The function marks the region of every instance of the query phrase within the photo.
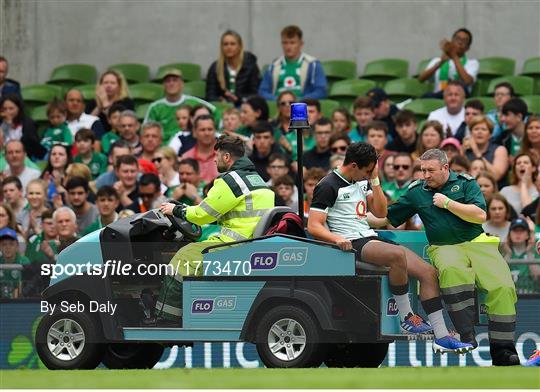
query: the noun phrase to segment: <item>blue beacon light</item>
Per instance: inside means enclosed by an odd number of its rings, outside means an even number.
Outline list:
[[[291,103],[291,115],[289,127],[295,129],[311,129],[308,121],[307,108],[307,103]]]

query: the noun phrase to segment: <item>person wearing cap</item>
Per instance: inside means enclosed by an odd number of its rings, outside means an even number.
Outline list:
[[[444,151],[447,155],[448,159],[451,160],[456,156],[461,154],[461,149],[462,147],[460,141],[455,138],[451,137],[443,140],[439,148]]]
[[[177,130],[176,117],[175,113],[179,106],[184,105],[189,105],[194,106],[202,104],[206,106],[213,114],[216,110],[215,106],[204,100],[190,95],[183,94],[184,84],[183,76],[181,70],[176,68],[166,68],[158,76],[162,81],[165,97],[153,102],[149,107],[144,119],[144,123],[152,121],[159,122],[163,128],[163,139],[162,144],[166,145]]]
[[[520,361],[515,348],[514,339],[516,316],[515,303],[517,299],[515,288],[508,265],[498,250],[499,239],[485,234],[481,225],[486,221],[486,202],[476,181],[467,174],[457,174],[450,170],[446,155],[441,149],[432,149],[425,152],[420,158],[424,179],[415,181],[409,185],[408,191],[393,204],[388,207],[388,213],[386,218],[374,223],[378,226],[388,224],[397,227],[416,214],[421,217],[429,244],[427,253],[439,273],[439,281],[444,301],[449,314],[462,342],[467,342],[477,345],[474,326],[476,316],[475,299],[475,285],[486,291],[486,304],[489,323],[488,329],[491,354],[493,365],[519,365]]]
[[[276,101],[277,96],[282,92],[288,90],[293,92],[298,99],[304,98],[323,99],[327,97],[327,83],[325,73],[320,61],[314,57],[303,52],[303,32],[298,26],[292,25],[284,27],[281,33],[281,43],[283,51],[283,55],[272,62],[264,74],[263,79],[259,87],[258,94],[267,100]]]
[[[511,263],[515,260],[534,260],[534,238],[531,233],[531,230],[527,221],[523,218],[516,218],[510,224],[510,228],[504,245],[505,259],[509,262],[511,271],[518,293],[540,293],[540,265],[536,264],[523,264]]]
[[[367,92],[367,96],[371,98],[372,105],[374,114],[374,120],[379,120],[385,122],[388,128],[388,138],[390,142],[395,138],[399,137],[396,131],[396,126],[394,121],[394,117],[398,112],[399,110],[396,105],[392,104],[388,97],[386,93],[381,87],[376,87]]]
[[[17,237],[17,233],[12,229],[7,227],[0,230],[0,250],[2,254],[0,257],[0,265],[10,264],[29,265],[30,263],[27,257],[19,254],[19,246]],[[17,298],[21,296],[22,286],[22,269],[16,269],[0,268],[0,297],[5,298]]]

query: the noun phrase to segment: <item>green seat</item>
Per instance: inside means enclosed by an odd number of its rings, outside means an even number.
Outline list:
[[[33,120],[39,124],[40,123],[48,122],[47,111],[47,105],[40,105],[42,106],[37,106],[33,108],[30,112],[30,116]]]
[[[95,99],[96,88],[96,84],[86,84],[84,85],[76,86],[76,89],[80,91],[82,94],[85,101],[89,101],[90,100]]]
[[[195,80],[197,81],[193,81],[185,83],[183,91],[184,94],[190,95],[204,99],[206,94],[206,82],[201,80]]]
[[[119,64],[112,65],[108,68],[122,73],[129,84],[130,83],[144,83],[149,81],[150,74],[150,70],[148,66],[144,64],[132,63],[125,63]]]
[[[487,90],[487,94],[494,94],[495,86],[502,82],[508,82],[513,86],[515,94],[520,96],[525,95],[532,95],[534,88],[534,79],[530,77],[526,76],[506,76],[493,79],[490,82]]]
[[[146,103],[150,103],[163,97],[164,93],[161,85],[153,83],[141,83],[137,84],[132,84],[129,88],[130,95],[134,102],[135,106]]]
[[[485,96],[481,97],[472,97],[466,100],[466,102],[468,102],[475,99],[481,101],[484,106],[484,112],[486,113],[494,109],[496,109],[496,106],[493,97]]]
[[[515,71],[515,60],[510,58],[502,57],[490,57],[486,58],[479,59],[479,68],[477,76],[481,78],[482,77],[486,76],[490,77],[507,76],[513,75]]]
[[[523,69],[521,75],[532,77],[534,80],[534,94],[540,94],[540,57],[534,57],[528,59],[524,62]]]
[[[67,64],[55,68],[51,73],[51,77],[47,84],[51,84],[58,85],[65,89],[68,89],[75,86],[83,84],[95,84],[97,80],[97,70],[95,66],[87,64]]]
[[[427,67],[427,66],[431,60],[431,58],[427,59],[421,60],[417,67],[416,73],[412,76],[415,78],[417,78]]]
[[[330,60],[322,62],[322,64],[326,77],[330,89],[333,83],[340,80],[349,79],[355,79],[357,76],[357,67],[356,62],[348,60]]]
[[[527,96],[523,96],[521,97],[526,103],[528,107],[528,112],[531,114],[540,115],[540,95],[529,95]]]
[[[37,84],[31,85],[23,86],[21,90],[22,95],[26,109],[29,111],[35,107],[48,103],[54,99],[55,97],[61,99],[62,97],[62,88],[59,86],[44,84]]]
[[[429,86],[421,82],[416,79],[408,78],[401,78],[388,81],[385,86],[385,92],[394,103],[399,103],[411,98],[418,98],[427,92]]]
[[[321,106],[321,113],[322,113],[324,117],[329,118],[331,117],[333,111],[339,107],[340,107],[340,103],[338,101],[329,99],[320,99],[319,102]]]
[[[156,77],[153,81],[161,82],[166,71],[171,68],[179,69],[182,72],[183,78],[185,82],[201,80],[201,66],[197,64],[191,63],[169,63],[171,64],[166,64],[159,67]]]
[[[440,99],[430,98],[420,98],[416,99],[404,106],[403,110],[404,109],[410,110],[416,114],[419,121],[427,118],[431,112],[436,110],[444,106],[444,101]]]
[[[365,65],[364,72],[361,77],[363,79],[367,79],[375,81],[379,87],[384,87],[384,85],[388,80],[400,78],[406,78],[408,75],[409,64],[407,60],[401,59],[381,59],[370,62]]]
[[[135,111],[138,119],[141,121],[143,121],[150,105],[152,103],[141,103],[143,104],[138,104]]]
[[[358,96],[366,95],[368,91],[376,86],[376,82],[371,80],[353,79],[349,79],[345,80],[339,81],[333,84],[330,90],[329,98],[339,102],[340,106],[349,107],[354,101]]]
[[[266,100],[267,106],[268,104],[269,114],[269,119],[273,119],[277,117],[278,111],[277,105],[275,101],[270,100]]]

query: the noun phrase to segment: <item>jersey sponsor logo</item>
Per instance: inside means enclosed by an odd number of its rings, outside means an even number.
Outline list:
[[[458,192],[460,188],[459,185],[455,185],[451,188],[451,192],[456,193],[454,192]]]
[[[358,202],[356,206],[356,212],[359,217],[363,218],[367,216],[367,208],[366,203],[362,200]]]
[[[394,316],[398,315],[398,307],[396,302],[394,298],[389,298],[387,302],[387,306],[386,313],[387,316]]]
[[[191,314],[206,314],[211,313],[215,310],[235,310],[236,305],[237,296],[220,296],[210,299],[195,299],[192,303]]]

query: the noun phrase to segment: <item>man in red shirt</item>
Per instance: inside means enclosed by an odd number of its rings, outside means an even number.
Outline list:
[[[216,154],[214,150],[214,146],[216,142],[216,130],[213,117],[209,115],[200,115],[194,121],[194,125],[193,134],[197,141],[195,146],[182,155],[181,159],[192,158],[198,162],[200,170],[200,175],[201,179],[208,183],[215,179],[218,175],[217,168],[214,161]]]

